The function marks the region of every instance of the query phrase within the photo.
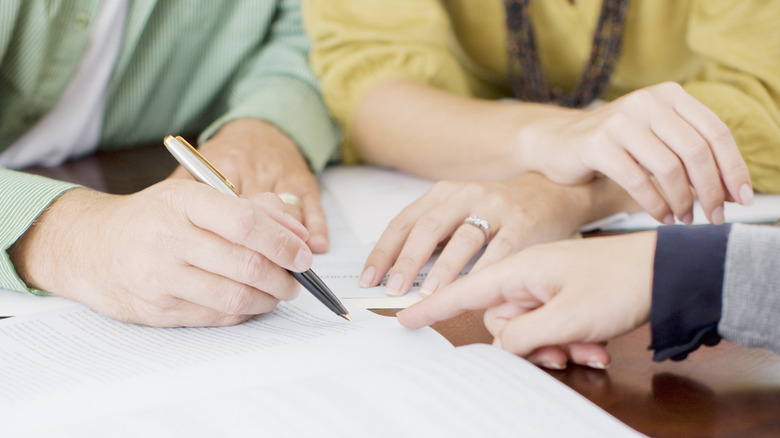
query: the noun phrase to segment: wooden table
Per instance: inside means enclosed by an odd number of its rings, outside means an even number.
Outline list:
[[[650,329],[646,326],[610,342],[608,348],[614,359],[609,371],[600,371],[574,365],[562,371],[547,372],[640,432],[655,437],[780,437],[780,358],[766,351],[742,348],[726,341],[715,347],[701,349],[682,362],[653,363],[648,349]],[[33,168],[30,172],[79,183],[99,190],[120,194],[134,193],[164,178],[175,167],[175,162],[161,145],[108,153],[101,152],[92,157],[49,169]],[[433,326],[455,345],[490,342],[491,338],[483,326],[480,313],[471,313]],[[377,311],[380,315],[393,315],[394,311]]]

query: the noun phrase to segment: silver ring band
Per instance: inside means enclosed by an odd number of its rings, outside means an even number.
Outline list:
[[[480,216],[476,215],[471,215],[464,220],[464,224],[468,224],[474,226],[478,228],[483,232],[485,240],[485,244],[487,244],[489,240],[490,232],[490,225],[488,221],[484,218]]]
[[[285,192],[281,193],[279,193],[278,196],[282,201],[284,203],[290,205],[296,206],[300,206],[301,204],[301,200],[298,196],[291,193]]]

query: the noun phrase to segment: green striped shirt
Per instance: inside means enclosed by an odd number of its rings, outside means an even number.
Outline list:
[[[301,24],[299,0],[132,0],[130,4],[120,52],[110,80],[100,142],[100,149],[116,149],[158,142],[167,134],[199,135],[202,143],[228,121],[249,117],[268,121],[284,132],[298,145],[314,171],[320,171],[335,154],[339,137],[320,96],[316,81],[308,65],[308,43]],[[2,0],[0,4],[0,152],[9,147],[55,106],[73,75],[87,43],[102,0]],[[29,290],[16,275],[6,251],[53,200],[74,185],[0,168],[0,288],[24,291]]]

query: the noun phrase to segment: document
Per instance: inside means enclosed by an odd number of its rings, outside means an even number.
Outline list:
[[[0,420],[3,436],[114,437],[239,437],[250,436],[289,437],[508,436],[560,436],[599,437],[641,436],[572,390],[524,360],[485,344],[455,348],[431,329],[407,331],[393,319],[350,307],[353,324],[334,316],[306,293],[295,300],[238,326],[221,328],[155,328],[116,322],[80,305],[0,320]]]
[[[7,290],[0,288],[0,317],[6,317],[18,315],[22,315],[58,308],[71,306],[75,303],[62,297],[52,296],[38,296]]]
[[[368,256],[390,220],[406,206],[432,186],[433,182],[389,170],[368,166],[337,166],[326,170],[321,176],[323,207],[327,216],[331,246],[327,253],[314,255],[313,268],[339,298],[365,308],[379,309],[384,308],[405,308],[420,300],[419,289],[438,254],[434,254],[415,279],[409,292],[401,297],[392,297],[385,294],[386,276],[376,288],[358,288],[359,278]],[[467,273],[475,262],[476,258],[465,266],[460,275]]]

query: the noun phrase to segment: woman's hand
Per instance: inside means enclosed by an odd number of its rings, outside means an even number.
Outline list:
[[[601,173],[617,182],[646,210],[656,219],[666,224],[673,224],[675,216],[688,225],[693,221],[692,210],[695,195],[711,223],[724,223],[723,204],[727,199],[749,205],[753,200],[753,191],[747,167],[727,126],[708,108],[686,93],[679,84],[668,82],[638,90],[593,110],[570,110],[539,104],[536,118],[524,122],[517,139],[523,162],[552,180],[564,184],[574,184],[586,181]]]
[[[623,208],[614,204],[604,207],[604,200],[614,196],[605,184],[611,184],[607,179],[581,186],[562,186],[551,182],[539,174],[528,173],[506,181],[439,182],[427,193],[407,207],[392,220],[367,259],[360,281],[362,287],[375,286],[391,270],[387,286],[387,293],[396,296],[405,294],[422,268],[442,243],[446,243],[421,287],[421,294],[429,294],[452,281],[474,256],[487,244],[473,269],[478,270],[531,244],[569,237],[582,224]],[[477,226],[464,223],[465,219],[476,214],[490,225],[486,234]]]
[[[467,310],[485,309],[485,325],[502,348],[545,366],[558,369],[565,366],[568,357],[576,363],[602,368],[608,365],[610,359],[602,343],[634,329],[648,320],[650,311],[653,262],[656,235],[654,231],[621,236],[567,241],[534,246],[479,271],[469,274],[418,303],[398,313],[398,321],[406,327],[416,329],[457,315]]]

